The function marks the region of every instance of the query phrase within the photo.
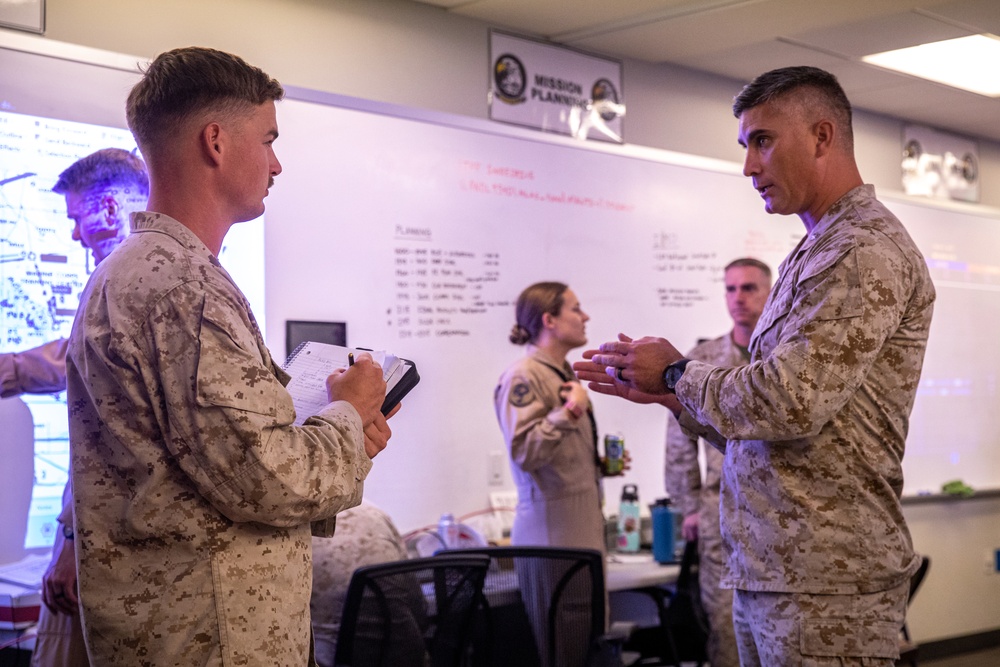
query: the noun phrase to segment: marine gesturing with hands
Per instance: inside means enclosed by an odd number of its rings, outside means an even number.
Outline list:
[[[658,403],[677,413],[682,409],[674,395],[668,393],[663,378],[663,371],[672,363],[683,357],[667,339],[655,337],[645,337],[634,340],[625,334],[619,334],[618,340],[604,343],[597,349],[586,350],[583,354],[585,360],[574,363],[573,368],[580,380],[587,382],[589,389],[598,393],[617,396],[636,403]]]
[[[930,328],[935,292],[926,261],[900,221],[876,198],[874,187],[863,182],[855,159],[851,104],[834,75],[813,67],[788,67],[766,72],[747,85],[733,101],[739,142],[746,150],[743,172],[763,200],[768,213],[799,216],[807,233],[782,263],[772,295],[763,306],[749,350],[750,364],[727,367],[684,358],[667,340],[620,338],[589,352],[573,367],[592,390],[642,403],[682,402],[672,407],[682,428],[702,437],[725,454],[721,471],[719,515],[727,562],[720,584],[734,590],[731,614],[742,667],[814,663],[893,666],[898,653],[897,635],[905,617],[909,579],[920,565],[901,507],[903,476],[901,462]]]

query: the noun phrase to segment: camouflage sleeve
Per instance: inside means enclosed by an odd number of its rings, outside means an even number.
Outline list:
[[[496,393],[496,408],[498,419],[508,445],[511,460],[524,471],[531,472],[551,462],[556,449],[567,431],[577,428],[577,423],[571,420],[561,405],[553,405],[545,399],[545,389],[537,378],[528,373],[519,371],[503,377]]]
[[[6,398],[26,393],[47,393],[58,392],[66,389],[66,379],[65,360],[68,341],[64,339],[59,339],[28,350],[0,355],[0,398]]]
[[[801,272],[797,284],[774,296],[757,327],[762,336],[783,317],[780,339],[769,355],[749,365],[736,368],[722,368],[691,361],[676,389],[679,400],[698,422],[712,426],[728,439],[787,440],[815,435],[837,414],[862,383],[888,336],[897,328],[906,305],[908,267],[901,255],[885,251],[886,246],[852,241],[839,247],[821,249]]]
[[[726,450],[727,443],[727,439],[717,431],[714,427],[700,423],[685,409],[681,413],[677,421],[683,431],[694,437],[700,438],[724,454]]]
[[[153,358],[139,364],[141,372],[151,366],[144,379],[152,400],[165,408],[164,441],[178,465],[199,491],[221,513],[233,521],[253,521],[280,527],[300,525],[329,517],[360,502],[364,480],[372,464],[364,449],[361,421],[354,407],[345,402],[332,403],[300,427],[292,426],[295,414],[290,395],[263,361],[256,335],[247,323],[245,312],[227,296],[183,284],[151,308],[142,334],[148,338],[138,348]],[[168,320],[169,328],[157,324]]]
[[[685,432],[672,414],[668,412],[665,454],[665,489],[684,516],[697,511],[700,506],[701,474],[698,459],[698,438]]]

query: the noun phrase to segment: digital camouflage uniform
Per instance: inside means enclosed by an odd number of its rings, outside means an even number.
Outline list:
[[[68,339],[58,339],[33,348],[14,353],[0,354],[0,399],[26,394],[62,392],[66,387],[66,356]],[[86,667],[88,663],[79,614],[54,613],[42,604],[36,629],[36,642],[31,661],[32,667]],[[58,519],[58,523],[73,526],[71,485],[67,484],[63,496],[63,507]]]
[[[869,656],[881,664],[891,664],[905,607],[905,583],[919,565],[899,502],[903,484],[901,459],[929,331],[935,293],[925,261],[899,221],[875,198],[873,186],[855,188],[835,203],[783,263],[751,342],[752,364],[731,370],[691,361],[676,389],[684,408],[680,424],[706,436],[725,449],[721,502],[722,534],[729,551],[725,584],[737,589],[735,606],[745,591],[782,594],[773,610],[792,603],[799,607],[801,619],[793,615],[781,632],[812,655],[843,655],[837,635],[869,638],[849,649],[852,657]],[[823,614],[827,604],[802,603],[801,596],[869,596],[891,600],[884,607],[850,613],[835,622]],[[757,628],[772,622],[764,605],[743,614]],[[880,632],[862,634],[861,627],[877,628]],[[741,646],[743,664],[757,664],[745,655]],[[892,588],[904,592],[898,596],[886,595]]]
[[[732,621],[732,589],[719,587],[725,568],[725,556],[720,530],[720,483],[724,455],[712,446],[704,447],[706,465],[705,476],[703,481],[698,460],[698,437],[684,431],[669,412],[665,454],[665,489],[673,501],[676,510],[683,517],[698,512],[699,583],[702,603],[708,615],[711,630],[708,642],[708,656],[712,667],[738,667],[739,659]],[[743,365],[749,362],[748,352],[734,342],[731,333],[699,344],[686,353],[686,358],[702,361],[719,367],[731,367]]]
[[[348,402],[331,403],[300,427],[292,426],[295,415],[291,397],[283,386],[289,377],[276,366],[264,344],[247,301],[215,257],[191,231],[167,215],[137,212],[132,219],[133,234],[97,268],[85,290],[71,336],[67,367],[79,578],[85,633],[94,665],[305,665],[310,663],[311,521],[320,535],[331,531],[333,515],[359,503],[371,462],[364,449],[361,419]]]
[[[336,534],[332,537],[313,537],[313,584],[310,604],[317,662],[320,667],[333,667],[335,650],[345,598],[354,570],[359,567],[407,559],[405,543],[388,515],[372,504],[364,502],[359,506],[344,511],[337,515]]]

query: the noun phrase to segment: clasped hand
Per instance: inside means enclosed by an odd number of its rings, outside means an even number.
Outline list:
[[[636,403],[658,403],[675,410],[680,407],[675,398],[667,393],[663,381],[663,372],[666,366],[683,357],[666,338],[646,337],[634,340],[625,334],[619,334],[618,340],[604,343],[596,350],[588,350],[583,353],[584,361],[574,363],[573,368],[580,380],[588,383],[588,388],[598,393],[617,396]]]

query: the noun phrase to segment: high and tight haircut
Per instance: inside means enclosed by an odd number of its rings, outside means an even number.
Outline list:
[[[150,159],[176,138],[180,125],[194,115],[208,111],[218,113],[225,118],[249,114],[255,108],[269,101],[279,101],[285,93],[279,82],[237,56],[218,50],[200,47],[187,47],[161,53],[146,69],[142,78],[132,89],[127,99],[126,110],[127,122],[143,154]]]
[[[734,100],[732,109],[735,117],[739,118],[747,110],[783,97],[792,92],[809,92],[799,100],[803,107],[832,117],[839,129],[846,149],[853,149],[852,110],[851,103],[835,76],[819,68],[808,66],[796,66],[776,69],[760,75],[744,87]]]
[[[78,160],[62,172],[52,190],[58,194],[76,193],[86,194],[113,189],[120,189],[137,194],[144,198],[149,196],[149,181],[145,162],[133,152],[118,148],[105,148],[90,154]]]
[[[769,282],[772,280],[772,272],[769,266],[760,260],[750,257],[742,257],[734,260],[725,266],[724,272],[728,272],[731,268],[744,267],[751,267],[759,269],[765,275]]]
[[[511,331],[509,338],[512,343],[520,345],[535,341],[543,328],[543,315],[548,314],[558,317],[564,302],[564,296],[569,286],[563,283],[551,281],[536,283],[528,287],[519,295],[516,305],[516,322]]]

